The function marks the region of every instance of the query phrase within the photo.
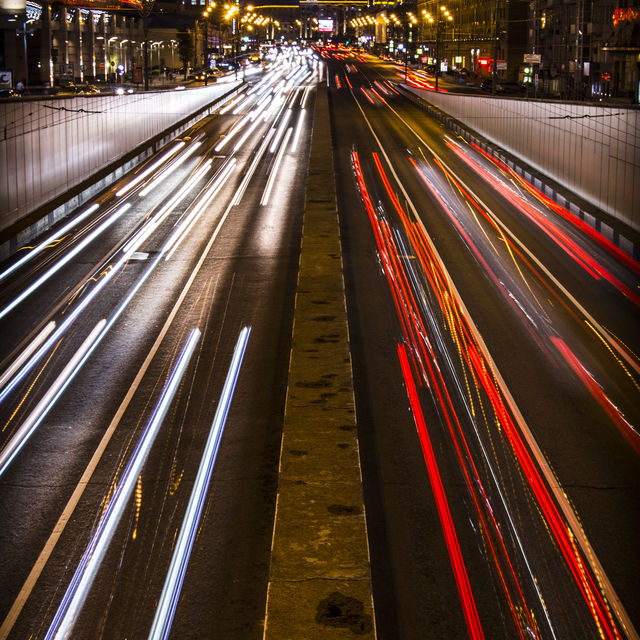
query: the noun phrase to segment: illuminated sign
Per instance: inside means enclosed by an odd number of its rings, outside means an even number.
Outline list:
[[[90,10],[107,10],[130,9],[138,11],[142,9],[143,5],[142,0],[62,0],[61,4],[71,7],[82,8]]]
[[[318,19],[318,31],[321,32],[329,32],[329,33],[333,32],[333,19]]]
[[[24,12],[26,7],[26,0],[0,0],[0,10],[4,11],[8,13],[15,13]]]
[[[629,22],[640,19],[640,10],[637,9],[616,7],[613,16],[613,24],[617,27],[619,23],[625,21]]]

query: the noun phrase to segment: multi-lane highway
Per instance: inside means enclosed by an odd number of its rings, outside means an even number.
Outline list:
[[[271,62],[218,109],[56,229],[0,266],[0,584],[0,638],[147,638],[262,639],[313,107],[320,78],[328,85],[336,180],[377,637],[387,640],[430,638],[634,638],[640,623],[637,597],[640,467],[639,266],[489,157],[425,115],[400,89],[405,69],[335,48],[309,55],[294,49]],[[410,82],[428,87],[431,81],[408,74]]]
[[[397,90],[405,70],[331,49],[324,54],[328,64],[350,324],[372,562],[373,588],[380,637],[519,637],[523,638],[634,637],[639,622],[635,578],[640,568],[637,546],[640,518],[637,507],[640,484],[639,396],[638,265],[493,160],[428,117]],[[410,83],[430,87],[430,79],[410,78]]]
[[[163,636],[171,628],[172,637],[259,637],[263,618],[300,234],[313,106],[320,65],[311,55],[291,50],[250,80],[215,113],[184,134],[32,248],[26,248],[1,267],[0,321],[2,351],[0,500],[3,526],[0,535],[2,637],[142,638]]]

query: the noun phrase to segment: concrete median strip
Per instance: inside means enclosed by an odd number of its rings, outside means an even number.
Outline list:
[[[376,638],[365,515],[363,500],[342,266],[340,237],[337,213],[327,92],[321,84],[316,101],[293,332],[289,377],[280,462],[280,476],[272,545],[271,567],[267,598],[264,640],[307,640],[354,637]]]

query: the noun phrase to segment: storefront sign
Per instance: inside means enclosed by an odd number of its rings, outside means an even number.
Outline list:
[[[640,20],[640,9],[624,8],[616,7],[613,16],[613,23],[616,28],[620,22],[629,22],[637,20]]]

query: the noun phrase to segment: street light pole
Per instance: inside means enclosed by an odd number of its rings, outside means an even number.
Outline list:
[[[143,21],[144,44],[143,48],[144,80],[144,85],[145,91],[149,91],[149,63],[148,40],[148,19],[154,4],[155,0],[142,0],[142,6],[140,11]]]
[[[435,77],[435,91],[438,92],[438,88],[439,66],[440,66],[439,59],[440,50],[439,49],[439,40],[440,18],[438,14],[436,16],[436,54]]]
[[[440,55],[439,42],[440,26],[441,20],[445,19],[449,21],[453,21],[453,17],[450,13],[448,9],[444,5],[440,7],[440,9],[444,17],[442,17],[439,12],[436,15],[436,60],[435,83],[435,91],[438,92],[438,78],[440,63]]]
[[[149,52],[148,31],[145,19],[144,34],[145,37],[144,42],[144,85],[145,91],[149,91]]]
[[[22,30],[16,29],[16,35],[22,35],[23,39],[24,72],[24,80],[23,84],[25,90],[28,86],[29,82],[28,55],[27,36],[32,33],[28,28],[29,23],[36,21],[32,18],[26,18],[22,23]]]
[[[404,75],[404,79],[405,85],[407,81],[408,69],[408,49],[405,43],[405,56]]]
[[[496,12],[494,41],[493,52],[492,79],[492,94],[495,94],[497,89],[497,66],[498,52],[499,30],[498,16],[499,6],[499,0],[496,0]]]

